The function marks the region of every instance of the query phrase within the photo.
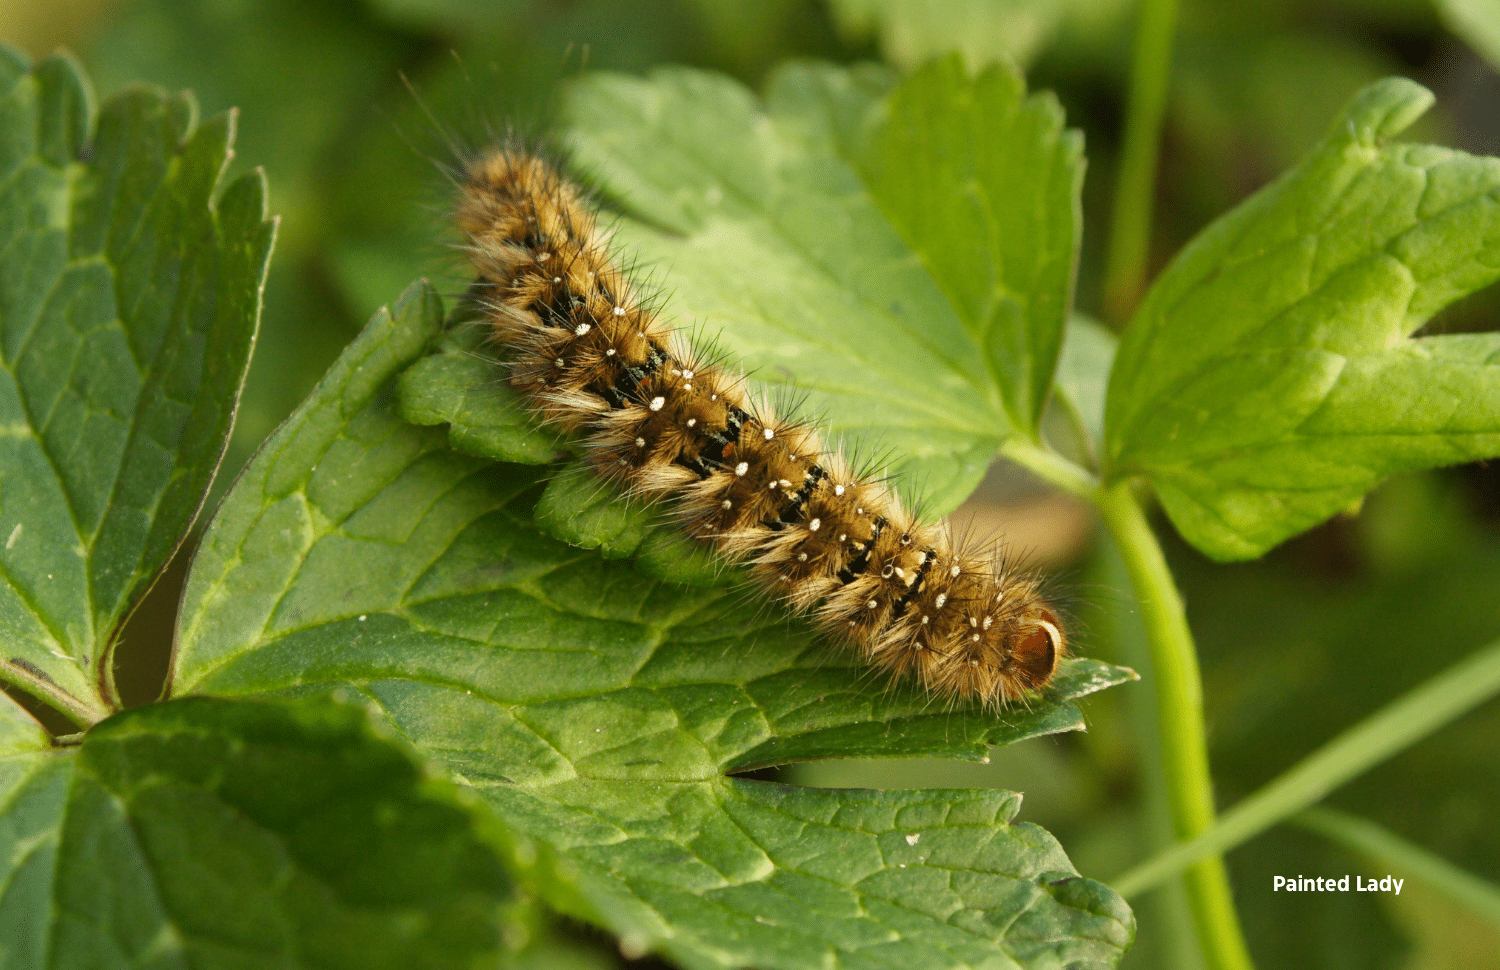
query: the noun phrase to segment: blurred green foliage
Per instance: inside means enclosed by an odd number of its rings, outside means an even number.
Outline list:
[[[196,91],[205,118],[234,105],[241,109],[234,176],[263,165],[282,230],[264,320],[221,489],[320,376],[368,315],[423,271],[450,293],[463,286],[442,221],[451,140],[469,142],[511,125],[537,132],[553,111],[558,81],[591,68],[636,72],[666,62],[714,68],[757,86],[774,65],[795,57],[849,62],[885,58],[900,70],[950,48],[980,59],[1003,53],[1029,60],[1028,87],[1055,90],[1088,149],[1080,309],[1094,312],[1129,50],[1130,3],[965,2],[962,17],[940,4],[797,0],[12,0],[0,6],[0,36],[38,56],[63,43],[78,53],[103,95],[137,80]],[[1180,543],[1170,550],[1202,651],[1219,803],[1231,804],[1366,714],[1500,633],[1500,469],[1477,467],[1396,479],[1374,494],[1357,517],[1340,517],[1251,564],[1213,565]],[[1500,152],[1500,11],[1481,0],[1184,0],[1152,244],[1155,268],[1196,231],[1305,153],[1354,90],[1383,74],[1404,74],[1435,90],[1439,106],[1411,137],[1480,152]],[[1307,831],[1278,827],[1229,857],[1250,945],[1260,967],[1430,970],[1500,966],[1500,932],[1419,886],[1394,901],[1338,894],[1291,897],[1270,892],[1270,876],[1367,872],[1371,862]],[[1139,861],[1149,843],[1126,697],[1109,691],[1087,705],[1092,732],[998,749],[990,765],[834,762],[797,769],[795,781],[821,785],[1002,787],[1031,792],[1021,815],[1058,835],[1083,873],[1104,879]],[[1492,703],[1341,790],[1329,800],[1493,882],[1500,878],[1500,705]],[[1079,563],[1083,652],[1108,660],[1120,657],[1112,616],[1122,608],[1101,553]],[[1184,966],[1159,920],[1174,918],[1171,898],[1143,900],[1140,937],[1126,967]],[[122,650],[163,656],[176,594],[169,587],[152,594],[129,628]],[[1492,287],[1443,312],[1426,332],[1493,330],[1500,324],[1500,296]],[[604,966],[616,957],[591,941],[541,965]],[[976,33],[1021,14],[1033,30],[999,39]]]

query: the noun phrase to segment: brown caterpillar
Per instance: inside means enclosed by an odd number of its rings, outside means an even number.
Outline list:
[[[945,523],[927,524],[910,515],[885,485],[859,478],[804,425],[783,421],[750,401],[742,381],[697,357],[684,339],[641,302],[608,248],[588,197],[547,161],[519,147],[494,147],[469,164],[461,180],[457,221],[478,280],[474,288],[485,319],[510,360],[510,380],[539,419],[558,428],[585,431],[588,452],[599,473],[650,500],[671,499],[687,531],[734,560],[750,563],[754,574],[775,594],[860,651],[869,662],[899,675],[912,674],[933,694],[999,705],[1026,697],[1048,683],[1066,649],[1062,625],[1035,577],[955,544]]]

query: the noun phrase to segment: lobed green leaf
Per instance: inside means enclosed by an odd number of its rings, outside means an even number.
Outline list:
[[[997,66],[972,80],[953,60],[936,63],[897,86],[880,70],[795,66],[773,74],[763,102],[730,79],[688,70],[658,70],[645,79],[589,74],[572,86],[564,103],[568,144],[578,163],[627,214],[616,229],[621,251],[669,276],[665,311],[669,318],[694,322],[735,367],[746,367],[756,385],[790,389],[831,435],[863,455],[882,454],[934,511],[947,513],[973,489],[1005,437],[1032,434],[1050,382],[1070,301],[1078,234],[1077,194],[1081,169],[1077,136],[1063,131],[1055,101],[1026,97],[1019,77]]]
[[[1174,523],[1195,546],[1221,560],[1252,557],[1344,509],[1392,473],[1500,455],[1500,339],[1491,334],[1409,338],[1442,307],[1500,278],[1500,161],[1424,145],[1386,144],[1431,105],[1431,94],[1412,82],[1391,78],[1363,90],[1309,159],[1203,232],[1154,283],[1124,338],[1111,376],[1107,408],[1108,454],[1114,476],[1142,475],[1151,481]]]
[[[116,630],[178,546],[196,515],[223,453],[251,350],[274,226],[265,219],[263,178],[252,174],[219,191],[233,133],[232,114],[197,124],[192,101],[143,88],[130,90],[104,105],[95,123],[85,80],[71,61],[58,55],[32,68],[17,54],[0,48],[0,485],[0,678],[88,722],[114,706],[110,653]]]
[[[1084,726],[1073,698],[1124,680],[1129,673],[1091,661],[1072,660],[1045,701],[996,713],[964,708],[938,710],[910,686],[875,687],[855,660],[723,589],[664,585],[628,564],[565,545],[537,530],[542,470],[490,463],[452,450],[446,432],[401,421],[388,387],[441,333],[441,311],[429,289],[415,288],[377,317],[235,486],[198,550],[185,592],[173,678],[176,692],[230,695],[359,690],[423,751],[476,791],[509,827],[542,847],[512,859],[554,904],[610,927],[629,953],[655,948],[688,967],[946,966],[1010,959],[1024,966],[1114,965],[1134,934],[1131,913],[1108,888],[1078,876],[1050,835],[1012,820],[1020,797],[1002,792],[867,793],[791,789],[726,774],[806,758],[932,754],[980,760],[990,746]]]
[[[970,82],[958,57],[948,57],[920,69],[890,94],[880,112],[863,120],[863,130],[840,132],[869,192],[941,288],[980,347],[1014,428],[1034,436],[1052,383],[1071,303],[1082,226],[1081,191],[1084,168],[1082,132],[1064,129],[1063,111],[1051,92],[1026,98],[1024,80],[1013,70],[993,66]]]
[[[271,703],[197,698],[144,707],[114,717],[90,730],[79,748],[0,756],[0,901],[0,964],[10,967],[265,966],[432,968],[491,965],[500,948],[503,912],[511,891],[497,851],[503,839],[485,813],[414,762],[407,750],[372,724],[362,706],[319,700]]]

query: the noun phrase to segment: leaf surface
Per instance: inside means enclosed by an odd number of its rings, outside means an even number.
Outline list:
[[[1027,63],[1055,37],[1073,7],[1103,4],[1104,0],[1090,0],[1082,5],[1073,0],[832,0],[830,6],[839,29],[852,38],[864,39],[874,33],[887,59],[908,69],[952,51],[960,51],[967,63],[980,66],[996,61]]]
[[[1488,60],[1492,66],[1500,70],[1500,9],[1490,0],[1438,0],[1437,6],[1448,26]]]
[[[118,715],[90,731],[79,748],[0,755],[0,966],[21,968],[236,967],[249,966],[447,968],[496,959],[509,887],[497,850],[501,837],[488,815],[415,763],[406,748],[376,729],[362,706],[319,700],[270,703],[199,698],[149,706]]]
[[[858,145],[852,153],[869,192],[940,287],[983,352],[1014,427],[1033,435],[1052,383],[1070,309],[1082,226],[1081,191],[1084,167],[1081,132],[1064,129],[1062,109],[1051,92],[1027,98],[1023,79],[1013,71],[995,66],[968,82],[960,59],[951,57],[928,64],[896,89],[862,131],[845,136]]]
[[[1134,932],[1129,909],[1108,889],[1076,874],[1051,836],[1012,818],[1020,797],[1006,792],[867,793],[791,789],[725,774],[808,758],[934,754],[979,760],[990,746],[1083,726],[1073,698],[1121,682],[1129,673],[1092,661],[1072,660],[1051,695],[1026,710],[937,709],[909,687],[869,685],[869,673],[797,627],[721,588],[666,585],[627,563],[571,547],[538,531],[535,508],[543,493],[542,470],[487,462],[452,450],[444,429],[411,426],[400,418],[389,390],[394,377],[422,355],[441,330],[441,311],[430,291],[414,287],[390,312],[379,314],[296,415],[267,445],[230,494],[193,563],[180,622],[174,682],[178,691],[226,695],[333,690],[349,684],[380,706],[408,738],[478,792],[509,826],[557,855],[548,899],[605,924],[631,953],[656,948],[689,967],[951,966],[957,963],[1114,965]],[[516,862],[534,875],[544,869],[531,855]]]
[[[1408,80],[1388,79],[1361,91],[1310,158],[1204,231],[1158,278],[1126,332],[1112,373],[1107,407],[1108,451],[1115,476],[1142,475],[1151,480],[1175,524],[1193,544],[1218,559],[1249,558],[1337,513],[1393,473],[1500,455],[1500,339],[1493,335],[1410,336],[1445,305],[1500,278],[1500,161],[1426,145],[1386,144],[1431,105],[1431,94]]]
[[[617,227],[618,250],[650,271],[664,289],[667,318],[691,324],[759,385],[799,398],[836,441],[903,475],[901,486],[922,494],[935,512],[946,513],[970,493],[1006,436],[1032,435],[1056,360],[1071,292],[1077,241],[1078,137],[1063,131],[1055,102],[1026,95],[1018,76],[996,67],[972,80],[951,60],[937,63],[897,86],[880,70],[795,66],[773,74],[763,101],[729,79],[697,71],[664,68],[643,79],[589,74],[572,86],[564,103],[569,147],[578,163],[627,214]]]
[[[18,55],[0,50],[0,541],[0,678],[88,721],[113,706],[109,656],[116,628],[175,550],[196,515],[223,452],[253,341],[273,228],[265,219],[263,178],[253,174],[218,192],[234,129],[231,114],[197,124],[192,101],[141,87],[106,103],[95,124],[86,83],[70,59],[55,56],[31,69]]]

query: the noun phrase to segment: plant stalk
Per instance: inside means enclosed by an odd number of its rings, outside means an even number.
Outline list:
[[[1168,800],[1177,839],[1187,842],[1215,826],[1215,809],[1207,753],[1197,655],[1183,605],[1160,546],[1127,480],[1107,488],[1099,497],[1099,508],[1123,557],[1135,591],[1150,650],[1155,677],[1155,693]],[[1205,856],[1186,871],[1185,883],[1206,964],[1212,970],[1251,970],[1252,965],[1240,927],[1222,858]]]
[[[1200,860],[1228,850],[1321,799],[1334,789],[1500,693],[1500,641],[1491,644],[1415,688],[1324,745],[1274,781],[1237,803],[1211,831],[1198,830],[1186,844],[1179,844],[1112,881],[1113,887],[1127,897],[1153,887]]]
[[[1118,328],[1128,319],[1144,287],[1148,261],[1152,214],[1161,136],[1166,109],[1178,0],[1142,0],[1135,37],[1124,135],[1105,270],[1104,314]]]

